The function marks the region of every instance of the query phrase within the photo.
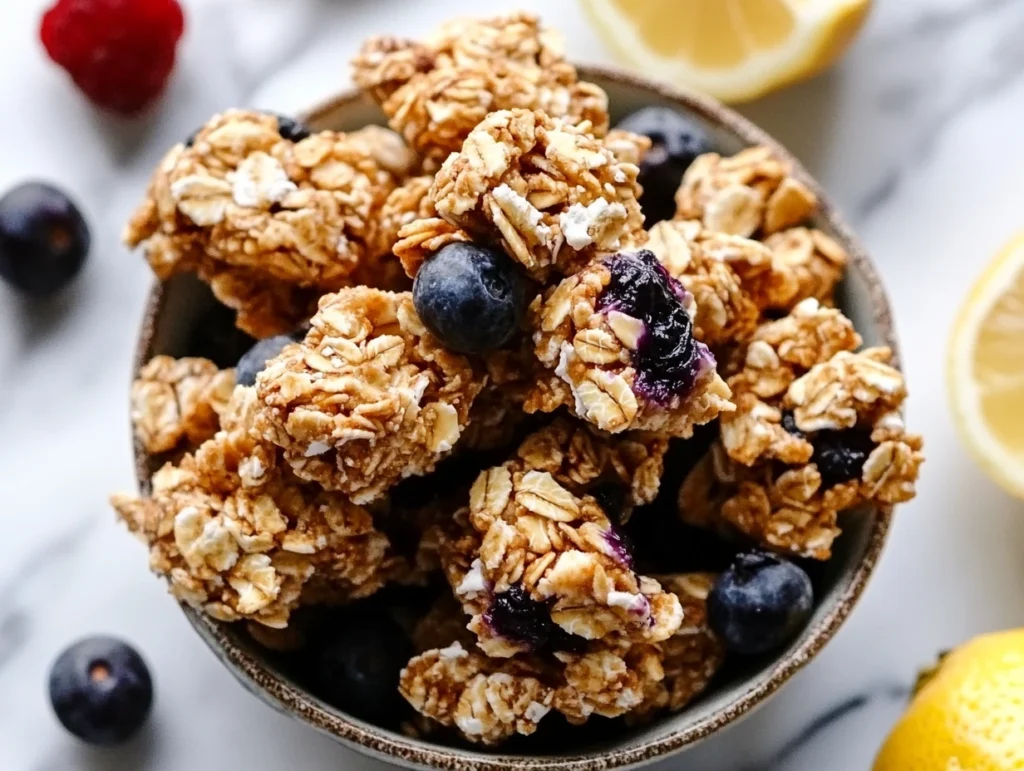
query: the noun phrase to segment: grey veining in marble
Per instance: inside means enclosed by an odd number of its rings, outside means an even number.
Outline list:
[[[294,113],[348,84],[346,61],[369,33],[417,34],[425,26],[484,5],[448,0],[193,0],[176,76],[161,107],[147,120],[129,125],[94,113],[42,56],[34,31],[45,0],[11,0],[0,7],[0,100],[6,118],[0,152],[0,188],[31,176],[53,179],[80,198],[94,229],[95,253],[74,291],[44,307],[30,306],[0,287],[0,479],[4,494],[0,524],[0,768],[9,771],[84,769],[167,771],[382,769],[264,707],[242,690],[206,651],[156,580],[147,576],[144,550],[113,522],[105,497],[132,484],[125,395],[134,336],[150,277],[144,263],[121,249],[117,235],[161,153],[218,109],[247,104]],[[841,65],[822,77],[744,107],[743,111],[794,150],[846,211],[880,264],[896,308],[910,385],[909,423],[925,432],[929,457],[916,501],[902,508],[882,565],[858,610],[830,646],[762,711],[663,768],[715,771],[863,771],[902,706],[902,694],[917,668],[972,634],[1019,624],[1024,617],[1023,507],[997,490],[967,459],[952,430],[943,387],[946,338],[956,305],[985,262],[1024,222],[1024,160],[1020,137],[1024,109],[1024,4],[1016,0],[880,0],[866,31]],[[79,746],[64,734],[49,713],[44,686],[49,661],[74,637],[94,631],[120,634],[138,643],[156,676],[157,703],[151,728],[126,748],[103,753]],[[570,53],[579,61],[612,61],[573,1],[493,0],[487,11],[526,7],[543,11],[550,23],[569,31]]]

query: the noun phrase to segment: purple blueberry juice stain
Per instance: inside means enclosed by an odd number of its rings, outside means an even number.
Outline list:
[[[636,349],[632,354],[632,364],[637,373],[636,389],[642,396],[659,404],[666,405],[689,394],[699,378],[715,365],[715,359],[707,347],[692,337],[692,321],[685,307],[689,295],[679,282],[672,278],[649,249],[630,253],[619,253],[605,262],[611,273],[610,281],[598,301],[597,309],[602,312],[619,311],[641,321],[645,327]]]
[[[610,556],[624,566],[632,570],[633,564],[632,544],[625,533],[613,527],[604,533],[604,537],[611,550]]]
[[[533,651],[545,649],[575,652],[583,649],[587,643],[584,638],[566,632],[550,619],[550,603],[535,601],[520,584],[515,584],[504,592],[495,595],[485,615],[485,621],[495,633],[515,643],[526,645]]]

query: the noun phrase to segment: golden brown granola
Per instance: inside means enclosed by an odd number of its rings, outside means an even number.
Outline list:
[[[445,726],[454,727],[469,741],[495,745],[517,733],[529,735],[551,710],[560,713],[573,724],[582,724],[594,715],[611,718],[625,715],[629,722],[646,721],[662,710],[678,711],[705,689],[724,660],[724,648],[707,626],[706,598],[715,577],[710,574],[681,574],[664,577],[666,587],[678,597],[684,608],[684,625],[665,641],[654,643],[591,642],[577,651],[561,651],[540,656],[519,655],[509,658],[495,658],[482,654],[458,626],[455,606],[439,602],[423,620],[416,634],[423,652],[411,660],[401,676],[400,690],[419,713]]]
[[[459,149],[471,130],[492,112],[516,108],[544,111],[571,124],[588,122],[602,135],[608,127],[607,96],[597,85],[579,81],[574,67],[564,60],[564,47],[560,35],[542,27],[537,16],[521,13],[488,19],[462,19],[447,24],[422,43],[388,37],[370,37],[353,62],[354,80],[380,103],[392,127],[404,136],[409,144],[428,159],[439,162]]]
[[[299,605],[305,584],[317,572],[350,598],[365,596],[383,585],[380,569],[385,562],[388,539],[375,530],[370,514],[341,495],[301,483],[277,463],[274,450],[256,438],[251,429],[256,408],[255,388],[237,387],[222,420],[223,430],[175,465],[167,464],[152,477],[149,497],[115,496],[112,503],[127,526],[150,546],[150,569],[168,579],[173,596],[223,621],[250,620],[275,628],[286,627],[291,611]]]
[[[283,457],[299,478],[320,483],[325,489],[342,491],[357,503],[371,502],[404,477],[426,474],[455,445],[468,421],[471,406],[486,378],[464,357],[444,349],[424,328],[414,310],[411,295],[356,287],[323,297],[304,342],[287,347],[257,378],[260,406],[256,427],[263,437],[283,449]]]
[[[537,657],[491,658],[456,641],[447,647],[429,650],[413,658],[401,674],[400,691],[418,712],[445,726],[454,727],[469,741],[489,745],[497,744],[516,734],[531,735],[539,722],[553,710],[562,714],[573,724],[582,724],[592,716],[617,717],[637,708],[664,675],[658,648],[649,644],[607,646],[593,643],[581,653],[560,652],[543,659]]]
[[[725,647],[710,628],[707,613],[707,598],[717,576],[708,572],[657,576],[659,583],[679,598],[683,608],[683,624],[673,636],[657,645],[664,674],[663,679],[650,681],[651,687],[641,704],[626,716],[628,722],[643,722],[662,709],[678,712],[704,691],[723,664],[725,657]]]
[[[591,123],[571,124],[554,119],[541,111],[516,109],[491,112],[469,133],[459,151],[448,156],[435,178],[429,195],[440,217],[468,234],[499,243],[511,257],[521,263],[533,277],[544,282],[552,273],[568,275],[589,262],[596,254],[614,251],[643,240],[643,217],[638,202],[637,165],[620,160],[603,141],[594,135]]]
[[[131,247],[142,246],[153,270],[161,280],[181,272],[194,272],[213,285],[219,300],[239,311],[239,324],[255,336],[293,328],[297,306],[308,305],[307,292],[321,293],[343,287],[364,258],[378,256],[372,252],[379,208],[407,170],[410,158],[395,154],[378,132],[320,132],[295,143],[281,136],[277,116],[234,110],[216,116],[195,135],[190,145],[175,145],[156,170],[145,199],[125,229],[124,240]]]
[[[712,153],[699,156],[688,169],[676,194],[677,217],[686,220],[700,220],[707,230],[717,233],[747,237],[759,234],[766,237],[791,227],[803,224],[817,209],[817,197],[806,185],[793,175],[789,165],[776,157],[770,148],[759,146],[745,149],[729,158]]]
[[[638,642],[654,642],[668,638],[679,625],[679,602],[662,591],[656,582],[633,573],[631,554],[597,500],[586,492],[609,484],[620,487],[632,478],[632,488],[622,497],[624,506],[651,501],[658,490],[654,473],[660,466],[666,440],[652,437],[629,440],[602,439],[585,428],[574,429],[567,421],[560,421],[528,437],[510,461],[480,473],[470,492],[468,510],[460,511],[440,535],[442,566],[451,585],[471,619],[469,627],[477,635],[479,647],[491,656],[508,656],[531,650],[530,642],[508,638],[487,620],[492,600],[513,588],[548,610],[552,622],[566,632],[589,640],[613,637]]]
[[[724,244],[701,238],[705,234],[699,222],[679,220],[659,222],[650,229],[645,247],[653,252],[673,277],[677,279],[694,298],[694,335],[702,342],[712,347],[744,340],[750,337],[756,327],[760,310],[728,259],[739,254],[738,248],[725,255]],[[754,242],[748,242],[754,245],[753,251],[756,257],[762,247]],[[745,260],[747,264],[758,261]],[[706,250],[704,244],[711,244]]]
[[[815,364],[779,391],[759,398],[752,390],[741,392],[737,400],[739,410],[722,423],[721,441],[689,474],[679,493],[680,516],[690,524],[737,532],[772,548],[815,559],[829,559],[833,541],[839,534],[837,513],[870,502],[887,505],[912,499],[923,458],[921,437],[907,432],[898,411],[907,394],[901,373],[889,365],[890,353],[887,348],[872,348],[856,353],[840,349],[824,362]],[[795,333],[787,350],[788,368],[799,367],[793,360],[811,361],[811,349],[801,343]],[[845,327],[831,311],[834,328],[848,330],[836,339],[851,343],[852,327]],[[750,349],[777,352],[764,339]],[[756,382],[747,370],[735,377],[746,377],[748,384]],[[776,344],[781,350],[785,337]]]
[[[619,432],[630,429],[654,431],[683,438],[692,435],[694,427],[711,421],[721,413],[732,410],[729,388],[714,369],[714,358],[701,342],[694,341],[692,385],[687,392],[658,401],[644,396],[639,385],[641,374],[632,364],[645,329],[645,321],[618,310],[600,311],[602,295],[612,280],[612,261],[642,259],[642,252],[637,255],[624,254],[594,262],[536,298],[530,308],[530,325],[534,331],[535,355],[548,372],[535,383],[523,407],[529,412],[549,412],[564,406],[604,431]],[[683,299],[677,299],[682,313]]]
[[[824,303],[832,304],[835,288],[844,272],[848,257],[845,251],[836,241],[820,230],[803,227],[794,227],[772,234],[763,244],[771,250],[773,270],[778,277],[776,288],[765,307],[780,310],[788,310],[804,298],[814,298]]]
[[[200,358],[175,358],[167,356],[156,356],[145,365],[132,385],[131,398],[131,416],[135,434],[147,453],[154,454],[170,451],[183,445],[193,449],[213,436],[220,429],[220,416],[226,408],[234,387],[234,370],[221,370],[211,361]]]

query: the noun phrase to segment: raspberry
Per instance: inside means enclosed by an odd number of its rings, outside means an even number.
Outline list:
[[[122,115],[135,115],[154,101],[163,91],[174,64],[177,43],[184,31],[184,15],[177,0],[58,0],[43,16],[40,31],[41,40],[50,58],[66,70],[77,85],[94,104]]]

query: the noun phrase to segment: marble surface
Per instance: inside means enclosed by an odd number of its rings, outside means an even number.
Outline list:
[[[96,235],[91,262],[72,292],[45,307],[27,305],[0,286],[0,470],[4,496],[0,519],[0,767],[8,771],[91,769],[163,771],[241,769],[383,769],[271,711],[244,692],[204,648],[158,582],[147,575],[141,550],[112,519],[105,496],[132,483],[126,411],[127,380],[134,336],[150,277],[145,265],[118,246],[117,234],[160,153],[219,108],[246,104],[291,112],[327,96],[347,81],[345,62],[366,33],[413,33],[456,12],[524,6],[544,9],[550,22],[568,31],[571,54],[579,61],[611,61],[573,2],[397,0],[192,0],[179,66],[163,107],[147,121],[128,125],[96,114],[43,57],[34,32],[44,0],[17,0],[0,8],[0,102],[5,116],[0,153],[0,189],[27,177],[52,178],[82,200]],[[867,30],[843,64],[828,75],[744,108],[744,112],[790,146],[832,193],[877,259],[895,303],[911,388],[909,423],[926,434],[929,455],[917,500],[901,509],[884,560],[857,611],[831,645],[766,708],[663,768],[851,771],[865,769],[894,717],[915,668],[972,634],[1024,622],[1024,508],[990,484],[968,459],[953,434],[944,389],[944,348],[955,306],[988,257],[1021,225],[1024,169],[1019,127],[1024,119],[1024,5],[1016,0],[880,0]],[[123,635],[139,644],[155,671],[159,697],[150,729],[130,746],[106,753],[84,748],[65,735],[50,714],[43,687],[49,662],[70,639],[94,631]]]

